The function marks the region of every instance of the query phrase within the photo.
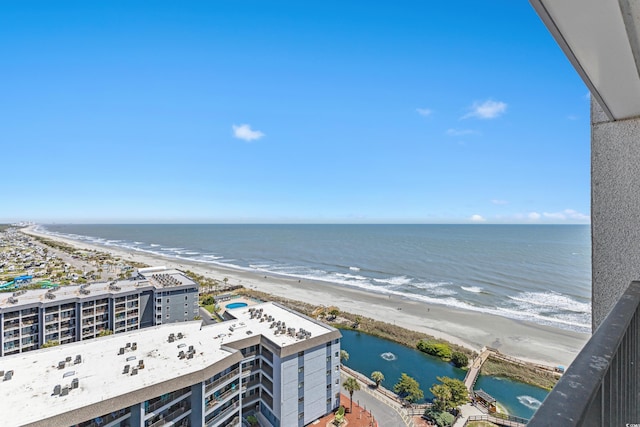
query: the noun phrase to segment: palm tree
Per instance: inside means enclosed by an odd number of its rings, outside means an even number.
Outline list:
[[[384,381],[385,378],[381,371],[373,371],[371,375],[371,379],[376,382],[376,387],[379,387],[381,382]]]
[[[350,377],[343,383],[343,387],[349,392],[350,398],[350,414],[352,411],[352,401],[353,393],[356,391],[360,390],[360,386],[356,379],[352,377]]]
[[[340,356],[341,362],[345,362],[349,360],[349,353],[345,350],[340,350]]]

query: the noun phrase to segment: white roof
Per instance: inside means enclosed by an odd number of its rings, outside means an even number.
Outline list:
[[[13,370],[12,380],[0,382],[0,412],[4,426],[17,426],[52,417],[147,387],[200,371],[228,357],[237,351],[222,349],[223,345],[260,334],[278,346],[290,346],[305,340],[284,334],[275,338],[269,322],[250,318],[247,308],[233,310],[237,320],[202,327],[200,322],[173,323],[115,335],[0,358],[0,370]],[[293,327],[306,329],[316,336],[330,333],[334,330],[271,303],[264,303],[253,306]],[[70,390],[68,395],[62,397],[53,395],[55,385],[69,386],[76,377],[79,381],[79,388]],[[144,363],[144,369],[138,371],[138,375],[123,374],[124,365],[137,366],[141,359]],[[192,344],[196,355],[191,359],[181,359],[177,356],[181,350],[186,353]],[[185,337],[169,343],[168,337],[172,333],[177,337],[180,332]],[[66,364],[64,369],[58,369],[58,364],[69,357],[71,361]],[[77,354],[81,356],[82,363],[74,364]],[[120,347],[126,349],[124,356],[118,354]],[[135,343],[137,347],[135,351],[126,345]]]

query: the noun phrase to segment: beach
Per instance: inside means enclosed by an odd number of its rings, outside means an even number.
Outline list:
[[[300,280],[274,275],[267,275],[185,260],[165,257],[121,248],[102,246],[37,232],[33,227],[22,229],[24,233],[62,242],[79,249],[97,250],[132,261],[150,265],[189,270],[201,275],[221,281],[227,277],[229,285],[239,285],[270,294],[315,305],[336,306],[341,310],[428,334],[477,351],[486,345],[496,348],[502,353],[536,363],[568,366],[589,338],[588,334],[556,328],[479,312],[465,310],[411,300],[394,295],[380,294],[342,285],[304,279]]]

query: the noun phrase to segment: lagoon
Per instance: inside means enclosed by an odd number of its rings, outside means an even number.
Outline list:
[[[446,376],[463,380],[466,372],[451,365],[437,358],[393,342],[353,330],[340,330],[343,336],[341,347],[349,353],[349,360],[343,364],[369,377],[373,371],[381,371],[386,378],[382,385],[391,391],[403,372],[416,379],[424,392],[426,400],[430,400],[434,397],[428,390],[437,380],[436,376]],[[512,415],[527,418],[531,417],[548,392],[537,387],[500,378],[480,376],[476,384],[476,389],[481,388],[494,397]]]

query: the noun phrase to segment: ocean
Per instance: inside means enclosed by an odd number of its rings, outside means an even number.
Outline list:
[[[590,227],[586,225],[40,225],[40,231],[105,246],[115,246],[169,257],[234,268],[266,275],[275,274],[301,279],[310,279],[447,306],[487,313],[585,333],[591,332],[591,255]]]

